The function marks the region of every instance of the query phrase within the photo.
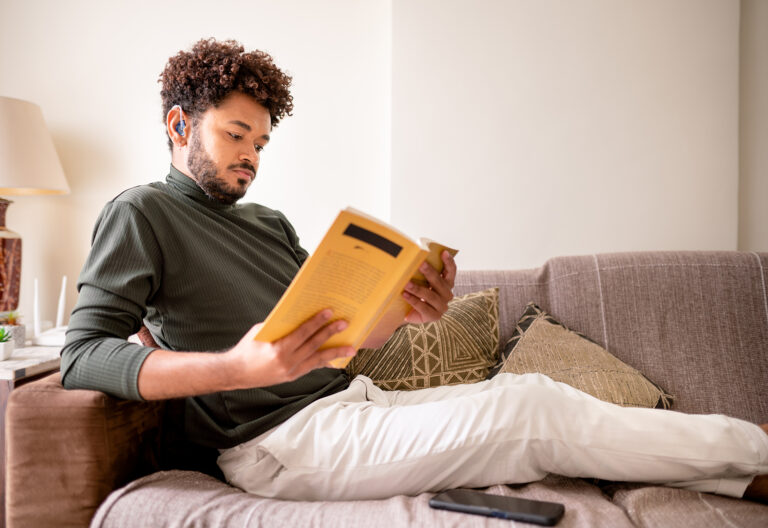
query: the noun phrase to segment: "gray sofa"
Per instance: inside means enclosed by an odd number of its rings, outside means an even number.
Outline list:
[[[768,422],[768,253],[710,252],[641,252],[553,258],[537,270],[462,271],[454,291],[458,294],[499,286],[502,347],[527,303],[534,301],[566,325],[592,338],[675,396],[673,409],[693,413],[722,413],[759,423]],[[93,527],[177,526],[192,527],[225,526],[301,526],[366,527],[425,526],[511,526],[505,521],[429,509],[429,492],[415,497],[399,496],[387,500],[348,502],[291,502],[255,497],[201,473],[186,471],[155,471],[151,454],[161,423],[159,403],[123,402],[94,391],[64,391],[56,375],[21,387],[12,393],[7,414],[7,527],[85,526],[90,520]],[[657,486],[572,479],[551,475],[538,483],[509,486],[499,483],[489,492],[565,503],[566,513],[559,527],[690,526],[768,527],[768,506],[742,500]]]

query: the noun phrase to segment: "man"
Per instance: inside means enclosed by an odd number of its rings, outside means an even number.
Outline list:
[[[218,464],[228,482],[260,495],[297,499],[376,498],[456,487],[534,481],[550,472],[607,479],[657,482],[738,496],[761,497],[768,465],[768,435],[755,425],[723,416],[689,416],[666,411],[623,408],[600,401],[541,375],[500,375],[487,382],[409,392],[384,392],[362,376],[349,382],[342,371],[326,368],[331,359],[355,354],[347,347],[318,350],[329,337],[345,327],[326,310],[314,316],[293,333],[271,344],[253,340],[259,324],[268,314],[307,257],[290,223],[281,213],[259,205],[237,203],[252,182],[274,126],[291,111],[290,80],[263,52],[246,53],[237,43],[205,40],[171,58],[161,77],[164,116],[173,160],[166,181],[128,189],[106,205],[96,224],[91,252],[79,279],[80,297],[71,318],[62,360],[62,380],[67,388],[90,388],[133,399],[183,398],[184,406],[176,415],[184,437],[203,447],[219,449]],[[444,272],[423,266],[430,288],[409,285],[402,296],[414,307],[405,323],[436,321],[446,310],[457,269],[450,255],[444,254]],[[155,346],[141,346],[125,340],[145,324]]]

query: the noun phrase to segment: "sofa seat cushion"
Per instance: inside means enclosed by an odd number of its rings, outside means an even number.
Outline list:
[[[157,472],[135,481],[112,493],[98,510],[91,524],[91,528],[173,527],[235,526],[242,527],[291,527],[385,528],[417,526],[510,528],[510,521],[432,509],[427,502],[434,494],[426,492],[415,497],[398,496],[383,500],[326,502],[285,501],[263,498],[246,493],[201,473],[180,471]],[[564,503],[566,512],[558,528],[629,528],[633,526],[623,510],[609,501],[599,488],[583,480],[550,476],[539,482],[511,487],[498,485],[486,489],[488,493]]]
[[[648,527],[673,526],[677,528],[763,528],[768,526],[768,506],[745,500],[686,490],[659,486],[649,486],[630,484],[615,484],[607,487],[605,491],[613,496],[613,502],[624,509],[636,527]]]

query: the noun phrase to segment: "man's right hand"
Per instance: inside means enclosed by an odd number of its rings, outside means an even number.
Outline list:
[[[331,310],[323,310],[298,327],[295,331],[272,343],[254,340],[263,323],[256,324],[249,330],[236,346],[226,353],[231,356],[236,367],[232,377],[239,388],[248,388],[268,386],[291,381],[316,368],[329,367],[332,359],[355,356],[355,349],[348,346],[318,350],[331,336],[342,331],[348,326],[347,322],[340,320],[328,323],[332,316]]]
[[[233,348],[225,352],[180,352],[157,349],[149,354],[142,365],[138,378],[138,390],[143,399],[150,400],[193,396],[229,390],[263,387],[291,381],[314,369],[329,366],[330,361],[337,358],[354,356],[355,350],[351,347],[337,347],[318,350],[330,337],[346,328],[347,323],[343,321],[329,322],[332,316],[330,310],[324,310],[312,317],[291,333],[273,343],[258,341],[254,339],[262,323],[253,326]]]

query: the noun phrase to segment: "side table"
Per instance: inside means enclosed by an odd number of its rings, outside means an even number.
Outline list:
[[[15,349],[9,359],[0,362],[0,443],[2,466],[0,470],[0,526],[5,526],[5,484],[6,480],[5,441],[5,413],[10,393],[17,387],[26,383],[40,378],[58,370],[60,366],[60,353],[61,347],[49,347],[34,346]]]

